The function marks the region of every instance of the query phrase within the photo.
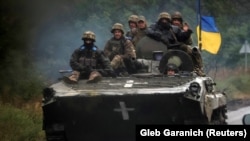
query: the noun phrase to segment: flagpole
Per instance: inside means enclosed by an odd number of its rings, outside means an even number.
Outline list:
[[[245,74],[247,71],[247,51],[248,41],[245,41]]]
[[[247,53],[245,53],[245,71],[246,73],[248,68],[247,63]]]
[[[201,22],[201,15],[200,4],[200,0],[198,0],[197,7],[197,12],[198,10],[197,15],[198,22],[197,20],[199,27],[199,42],[198,46],[200,51],[202,50],[202,46],[201,37],[201,25],[202,27]]]

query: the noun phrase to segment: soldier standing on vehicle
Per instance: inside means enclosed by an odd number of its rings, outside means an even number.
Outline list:
[[[86,31],[83,35],[82,39],[84,43],[80,47],[75,50],[71,56],[70,61],[70,65],[73,70],[72,74],[68,77],[65,76],[63,79],[66,83],[74,84],[77,83],[80,78],[85,79],[89,78],[88,79],[87,83],[91,83],[100,81],[102,78],[102,76],[115,76],[112,68],[110,64],[110,60],[105,56],[103,52],[102,53],[94,43],[96,39],[95,36],[94,32],[90,31]]]
[[[138,21],[137,25],[138,25],[137,31],[132,40],[133,43],[135,47],[136,47],[136,46],[140,39],[142,39],[145,35],[146,37],[147,23],[146,18],[144,16],[140,16],[138,17]]]
[[[192,47],[193,40],[192,39],[190,35],[190,38],[183,42],[184,43],[191,49],[192,49],[192,57],[196,59],[192,59],[197,62],[194,64],[198,64],[195,67],[195,71],[198,71],[196,72],[200,74],[198,75],[204,75],[203,68],[203,63],[200,51],[195,47]],[[186,32],[189,28],[189,27],[188,23],[184,22],[183,17],[182,19],[182,15],[179,11],[175,11],[171,16],[171,21],[172,25],[178,26],[178,27],[182,29],[183,32]]]
[[[107,41],[106,45],[105,43],[104,51],[105,55],[110,59],[112,68],[116,73],[118,75],[122,76],[126,76],[130,74],[138,72],[138,69],[142,69],[143,67],[136,59],[136,54],[133,43],[128,39],[124,37],[124,32],[123,25],[120,23],[115,23],[112,28],[111,31],[111,32],[113,35],[113,37]]]
[[[149,26],[147,33],[148,36],[154,39],[162,42],[166,45],[168,49],[179,49],[184,51],[188,53],[193,60],[196,69],[193,71],[198,70],[199,70],[201,76],[203,76],[202,70],[201,66],[203,65],[198,64],[198,62],[195,57],[192,57],[192,51],[184,42],[190,38],[193,31],[190,29],[189,28],[185,31],[181,30],[178,26],[175,26],[171,24],[171,18],[170,14],[166,12],[163,12],[159,14],[157,22]]]

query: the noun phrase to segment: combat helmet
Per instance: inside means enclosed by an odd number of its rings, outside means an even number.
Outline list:
[[[182,14],[178,11],[177,11],[175,12],[171,15],[172,20],[173,19],[178,19],[182,22],[183,21]]]
[[[171,17],[169,13],[165,12],[161,12],[163,13],[160,13],[158,17],[158,21],[161,19],[165,18],[169,20],[170,21],[171,21]]]
[[[166,65],[166,69],[165,70],[167,71],[171,70],[175,72],[176,73],[178,73],[179,70],[176,64],[170,63]]]
[[[137,23],[138,19],[138,16],[136,15],[131,15],[130,17],[129,15],[128,22],[132,22]]]
[[[86,39],[90,39],[94,41],[95,43],[95,37],[96,39],[95,33],[91,31],[88,31],[84,32],[84,33],[82,37],[82,40]]]
[[[141,21],[146,22],[146,18],[143,16],[139,16],[138,18],[138,22]]]
[[[121,30],[121,31],[123,35],[124,33],[123,25],[120,23],[116,23],[112,26],[111,33],[114,33],[114,30]]]

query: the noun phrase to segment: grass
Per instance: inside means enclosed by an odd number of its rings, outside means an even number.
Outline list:
[[[21,107],[6,103],[5,104],[1,103],[0,104],[0,133],[0,137],[1,141],[45,141],[45,135],[42,129],[42,119],[41,104],[35,100],[27,103],[24,103]]]
[[[220,69],[217,73],[216,71],[216,78],[214,74],[215,74],[215,72],[210,72],[209,75],[213,77],[217,85],[218,86],[216,86],[218,90],[223,91],[227,94],[229,100],[236,99],[245,99],[245,98],[249,99],[250,97],[250,86],[249,88],[250,80],[250,71],[246,72],[243,70],[239,68],[240,69],[232,69],[234,70],[226,69]]]

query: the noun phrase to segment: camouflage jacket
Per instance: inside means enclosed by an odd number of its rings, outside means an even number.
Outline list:
[[[183,41],[184,44],[192,46],[191,45],[193,44],[193,40],[191,35],[187,40]],[[182,32],[186,32],[183,30],[183,25],[180,26],[180,27],[182,31]],[[188,26],[190,25],[186,22],[183,23],[187,24]]]
[[[190,46],[193,44],[193,40],[191,36],[190,37],[190,38],[183,42],[187,45],[191,45]]]
[[[123,59],[124,58],[128,58],[128,59],[132,58],[136,58],[135,48],[131,41],[130,40],[125,38],[126,37],[122,37],[122,38],[118,40],[113,37],[109,40],[108,40],[104,48],[104,52],[107,57],[111,60],[113,59],[115,55],[121,55]]]
[[[128,39],[132,40],[137,33],[138,29],[139,28],[135,28],[128,30],[125,35]]]
[[[137,32],[134,36],[132,40],[132,42],[136,48],[136,45],[139,41],[141,39],[145,36],[146,36],[146,32],[147,28],[143,29],[139,29],[138,27]]]
[[[79,47],[81,48],[76,49],[71,56],[70,61],[70,65],[73,70],[81,71],[85,71],[89,69],[103,69],[112,70],[112,68],[110,64],[110,60],[104,55],[104,53],[99,50],[98,49],[94,44],[93,47],[87,47],[83,45]]]

